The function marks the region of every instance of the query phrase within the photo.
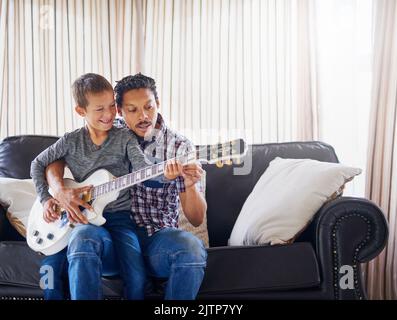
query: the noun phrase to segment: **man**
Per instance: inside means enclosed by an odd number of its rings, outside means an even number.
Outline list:
[[[155,277],[168,279],[165,291],[165,299],[195,299],[204,276],[207,254],[202,241],[190,233],[178,229],[179,198],[186,217],[195,227],[202,223],[206,210],[206,202],[199,192],[199,182],[203,171],[198,164],[191,164],[183,166],[177,162],[172,162],[167,168],[167,177],[177,179],[171,180],[161,178],[152,180],[136,185],[132,189],[132,218],[147,267],[147,273]],[[162,117],[158,112],[160,104],[154,80],[141,74],[128,76],[119,81],[115,87],[116,101],[119,113],[123,116],[126,124],[136,135],[143,151],[154,162],[166,160],[194,150],[193,144],[188,140],[167,127]],[[63,176],[63,164],[55,163],[49,166],[47,178],[50,185],[53,189],[59,187],[56,182]],[[57,200],[61,202],[67,202],[77,210],[82,203],[76,192],[64,188]]]

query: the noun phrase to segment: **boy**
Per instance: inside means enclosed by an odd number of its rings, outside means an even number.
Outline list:
[[[128,189],[120,192],[118,199],[106,206],[103,214],[107,222],[101,227],[88,224],[85,216],[66,205],[69,221],[79,223],[73,230],[67,248],[56,254],[45,258],[41,264],[53,267],[54,277],[53,289],[44,289],[44,299],[63,299],[63,288],[62,275],[68,274],[71,299],[99,299],[103,298],[101,276],[120,273],[124,283],[124,294],[127,299],[144,299],[145,269],[138,239],[131,224],[130,215],[131,200]],[[127,129],[121,129],[113,127],[116,111],[113,89],[110,83],[102,76],[90,73],[82,76],[75,81],[72,87],[76,105],[75,109],[78,114],[85,118],[86,126],[66,134],[53,145],[44,151],[32,162],[31,172],[40,200],[44,207],[44,218],[48,223],[60,217],[52,208],[59,203],[48,193],[48,185],[45,178],[45,169],[51,162],[63,158],[77,181],[82,182],[95,171],[102,168],[106,169],[116,177],[128,174],[132,163],[132,171],[146,166],[147,161],[140,149],[135,136]],[[79,190],[81,192],[89,191],[90,185]],[[85,204],[86,209],[92,209],[89,205]]]

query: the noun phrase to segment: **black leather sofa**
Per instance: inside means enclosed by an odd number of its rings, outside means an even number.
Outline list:
[[[292,142],[287,143],[264,144],[249,146],[252,153],[252,171],[247,175],[232,175],[233,166],[218,168],[214,165],[204,165],[207,175],[208,229],[210,244],[206,274],[199,293],[198,299],[365,299],[366,295],[361,277],[360,264],[375,258],[383,249],[387,241],[388,229],[383,213],[375,204],[365,199],[349,197],[341,197],[323,206],[308,227],[293,244],[280,246],[260,246],[228,247],[227,242],[238,214],[245,200],[271,160],[278,156],[286,158],[307,158],[331,162],[339,162],[332,146],[319,142]],[[10,225],[5,215],[5,209],[0,207],[0,299],[31,299],[43,297],[39,285],[39,268],[41,256],[29,249],[24,240]],[[0,144],[0,177],[29,178],[30,161],[42,150],[56,141],[57,137],[41,136],[18,136],[4,139]],[[121,279],[116,278],[103,278],[104,293],[107,298],[119,298],[122,291]],[[354,271],[354,289],[343,289],[338,285],[343,273],[338,273],[342,265],[351,265]],[[161,298],[164,279],[154,279],[152,288],[148,288],[147,299]]]

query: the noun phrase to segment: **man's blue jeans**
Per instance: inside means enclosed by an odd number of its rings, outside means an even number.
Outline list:
[[[192,300],[196,298],[198,292],[203,279],[206,265],[207,253],[202,241],[192,234],[183,230],[171,228],[165,228],[157,232],[149,237],[144,227],[136,227],[136,234],[138,235],[141,247],[147,268],[147,274],[154,277],[163,278],[168,278],[165,290],[165,300]]]
[[[90,225],[78,225],[73,230],[67,248],[57,254],[43,258],[42,265],[52,266],[54,273],[53,289],[44,289],[44,299],[64,299],[64,274],[68,274],[71,300],[83,300],[102,299],[103,297],[101,277],[120,274],[124,284],[124,298],[129,299],[143,299],[146,279],[146,274],[143,257],[133,223],[130,217],[130,210],[125,212],[103,213],[107,222],[101,227]]]

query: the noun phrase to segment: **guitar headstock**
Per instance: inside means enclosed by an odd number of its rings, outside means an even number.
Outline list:
[[[238,160],[246,154],[247,150],[247,145],[243,139],[237,139],[222,143],[201,147],[198,147],[197,151],[196,159],[202,162],[210,164],[216,163],[218,167],[222,166],[224,164],[230,165],[232,162],[232,160]]]

